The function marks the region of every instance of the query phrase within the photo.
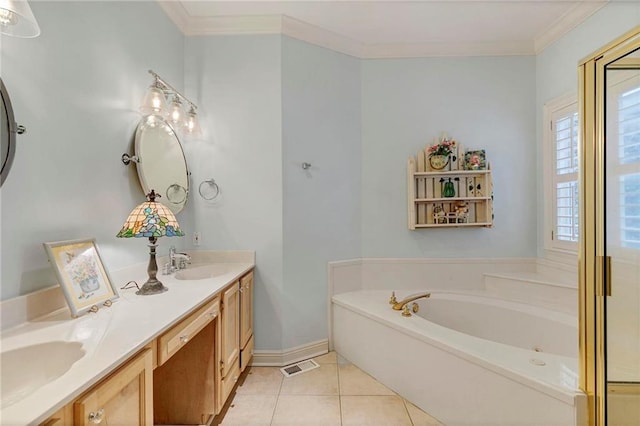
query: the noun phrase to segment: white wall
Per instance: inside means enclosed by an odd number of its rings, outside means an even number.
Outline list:
[[[281,312],[283,292],[282,153],[281,37],[277,35],[264,36],[192,37],[187,39],[185,58],[186,88],[198,94],[197,101],[202,112],[201,123],[204,133],[202,140],[184,143],[194,187],[189,206],[193,214],[189,227],[202,235],[200,249],[244,249],[256,251],[255,297],[255,325],[256,349],[281,349],[284,323]],[[207,202],[198,195],[199,183],[213,177],[220,186],[222,194],[219,200]]]
[[[567,94],[578,94],[578,73],[577,68],[580,61],[598,49],[640,24],[640,2],[611,2],[577,27],[548,47],[536,57],[536,148],[538,185],[537,192],[538,205],[537,218],[539,232],[537,238],[538,256],[545,257],[573,264],[577,263],[577,256],[563,256],[557,253],[547,253],[544,248],[544,198],[542,177],[543,173],[542,155],[543,149],[543,107],[545,103],[557,97]]]
[[[479,257],[514,257],[534,256],[536,252],[536,226],[535,121],[535,57],[465,57],[363,61],[362,92],[363,129],[362,180],[362,257]],[[434,229],[413,231],[407,229],[406,163],[408,158],[444,131],[469,148],[484,148],[493,170],[495,219],[493,228]]]
[[[284,242],[284,311],[283,348],[290,348],[327,338],[327,262],[334,260],[356,258],[360,256],[360,180],[361,173],[360,100],[360,60],[287,37],[283,37],[282,65],[283,141],[283,175],[284,211],[283,220]],[[312,168],[305,170],[300,166],[304,162],[312,163]]]
[[[56,283],[42,246],[42,242],[89,237],[96,237],[107,268],[117,268],[146,260],[148,253],[145,241],[116,239],[115,235],[133,207],[145,199],[132,167],[126,168],[120,161],[121,153],[130,150],[131,139],[140,116],[137,110],[144,92],[152,80],[146,70],[152,68],[177,85],[183,78],[183,36],[155,3],[148,2],[29,2],[43,32],[37,39],[22,39],[2,36],[2,78],[10,93],[17,122],[27,127],[27,133],[17,137],[17,151],[11,172],[0,191],[2,202],[1,220],[2,244],[1,299],[11,298]],[[167,242],[160,241],[160,251]],[[154,25],[140,25],[152,21]]]

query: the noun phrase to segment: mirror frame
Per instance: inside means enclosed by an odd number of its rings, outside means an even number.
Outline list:
[[[16,136],[18,129],[18,127],[15,121],[11,101],[7,90],[1,77],[0,79],[0,95],[3,109],[2,112],[7,123],[7,128],[2,130],[2,139],[0,142],[3,145],[8,144],[5,151],[5,146],[2,147],[2,165],[0,171],[0,185],[1,187],[8,175],[14,160],[16,147]]]
[[[159,200],[175,214],[177,214],[182,211],[188,202],[190,187],[190,174],[183,147],[179,137],[176,131],[167,120],[159,116],[144,116],[141,120],[136,129],[134,140],[134,154],[137,159],[136,166],[138,178],[142,189],[146,195],[153,189],[162,197],[167,201]],[[179,203],[175,203],[170,201],[166,192],[172,185],[165,189],[161,189],[150,182],[144,171],[145,163],[141,145],[143,137],[143,132],[148,120],[152,117],[159,122],[159,125],[166,126],[171,130],[171,137],[179,147],[182,161],[184,165],[185,179],[186,184],[184,188],[185,192],[184,200]]]

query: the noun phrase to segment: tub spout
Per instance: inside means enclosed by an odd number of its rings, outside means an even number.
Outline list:
[[[424,293],[420,293],[412,295],[411,295],[400,301],[394,304],[393,304],[392,308],[395,310],[402,310],[406,304],[421,298],[428,298],[430,297],[430,293],[426,292]]]

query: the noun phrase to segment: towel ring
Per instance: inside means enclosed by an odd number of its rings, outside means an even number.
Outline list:
[[[218,185],[213,178],[200,182],[199,189],[199,193],[202,198],[209,201],[217,198],[220,193],[220,190]],[[207,184],[211,193],[206,196],[203,192],[203,186]],[[204,193],[208,191],[206,185],[205,188]]]
[[[188,195],[188,190],[182,186],[176,183],[174,183],[168,187],[165,194],[167,198],[171,203],[176,204],[182,204],[186,199]],[[178,199],[176,198],[176,194],[179,194],[181,191],[184,195]]]

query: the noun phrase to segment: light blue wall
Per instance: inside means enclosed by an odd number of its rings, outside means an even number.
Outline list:
[[[543,227],[544,219],[544,197],[542,181],[543,171],[542,157],[543,147],[543,107],[545,103],[557,97],[567,94],[578,94],[578,72],[577,68],[580,61],[610,42],[640,24],[640,2],[611,2],[584,22],[548,47],[536,57],[536,144],[538,187],[537,191],[538,207],[537,218],[539,230],[537,244],[539,257],[545,256]]]
[[[202,237],[200,249],[236,250],[256,250],[255,299],[255,326],[256,348],[262,350],[281,349],[284,324],[281,312],[283,293],[283,216],[281,38],[278,34],[265,36],[241,36],[189,37],[186,43],[185,62],[186,88],[198,94],[197,99],[202,114],[201,123],[204,133],[202,139],[185,143],[186,156],[192,172],[191,180],[194,186],[189,208],[192,213],[190,228],[199,231]],[[221,189],[221,196],[214,202],[208,202],[199,196],[197,189],[201,182],[214,177]]]
[[[355,58],[283,36],[282,63],[283,146],[283,162],[284,300],[284,327],[283,348],[289,348],[327,338],[327,262],[360,257],[360,200],[361,177],[360,92],[360,61]],[[306,171],[300,166],[304,162],[312,163],[312,167]]]
[[[11,172],[0,191],[2,199],[1,224],[1,299],[11,298],[56,283],[42,246],[42,242],[91,237],[97,238],[107,268],[119,268],[149,258],[145,241],[120,240],[115,237],[131,209],[145,199],[132,167],[126,168],[119,159],[128,148],[140,115],[137,110],[144,92],[152,80],[146,70],[152,68],[174,83],[183,80],[183,36],[154,2],[43,2],[31,1],[31,6],[42,30],[39,38],[23,39],[2,36],[1,76],[11,95],[16,121],[27,127],[27,132],[17,138],[17,151]]]
[[[467,57],[387,60],[366,60],[362,64],[362,257],[515,257],[534,256],[536,252],[536,238],[535,107],[535,57]],[[493,170],[495,223],[493,228],[434,229],[413,231],[407,230],[407,159],[444,131],[468,148],[485,149]]]
[[[116,268],[147,260],[146,242],[117,240],[114,236],[131,208],[143,198],[133,167],[124,167],[118,158],[128,149],[140,115],[136,110],[150,80],[147,70],[152,68],[199,103],[204,136],[183,143],[192,174],[192,198],[178,218],[188,235],[174,244],[192,250],[192,232],[201,232],[201,249],[255,249],[257,254],[256,289],[256,348],[266,350],[286,349],[326,337],[326,261],[358,257],[495,257],[534,256],[542,208],[540,153],[542,104],[551,98],[575,89],[577,60],[640,22],[640,4],[613,2],[536,57],[502,57],[360,60],[278,35],[258,36],[183,37],[155,2],[30,2],[43,33],[36,39],[2,38],[1,75],[12,95],[17,120],[29,130],[19,138],[14,168],[1,190],[2,300],[55,284],[41,242],[96,236],[108,268]],[[406,159],[444,130],[470,148],[485,148],[494,170],[495,228],[408,231],[406,220]],[[199,183],[212,177],[219,183],[223,194],[217,202],[205,202],[196,194]],[[299,167],[305,161],[314,165],[307,173]],[[174,241],[161,242],[161,254]]]

